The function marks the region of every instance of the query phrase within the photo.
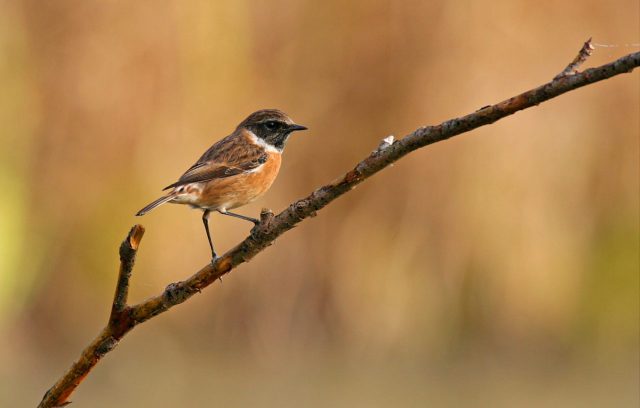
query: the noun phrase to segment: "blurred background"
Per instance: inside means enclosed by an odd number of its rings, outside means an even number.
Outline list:
[[[164,206],[141,219],[132,216],[250,113],[261,108],[280,108],[311,129],[291,139],[279,178],[266,196],[238,212],[256,217],[262,206],[277,211],[350,169],[390,134],[400,137],[423,125],[437,124],[545,83],[564,68],[588,37],[601,44],[640,43],[639,3],[635,0],[564,2],[517,0],[491,2],[399,1],[109,1],[62,0],[53,2],[0,0],[0,189],[0,385],[0,406],[33,406],[106,323],[116,279],[118,246],[132,225],[141,221],[147,230],[133,275],[130,302],[138,302],[161,291],[169,283],[186,278],[208,262],[209,252],[199,213],[182,206]],[[417,407],[422,406],[628,406],[639,406],[639,182],[640,80],[637,71],[571,93],[489,126],[418,151],[379,174],[282,237],[258,257],[182,305],[134,330],[103,360],[71,398],[77,405],[90,407],[201,406]],[[227,217],[211,217],[216,248],[224,252],[248,235],[250,224]],[[598,48],[586,65],[595,67],[639,48]]]

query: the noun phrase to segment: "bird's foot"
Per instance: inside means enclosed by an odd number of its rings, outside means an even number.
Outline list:
[[[218,259],[219,259],[218,255],[214,252],[213,254],[212,252],[212,256],[211,263],[212,267],[215,267],[215,264]]]

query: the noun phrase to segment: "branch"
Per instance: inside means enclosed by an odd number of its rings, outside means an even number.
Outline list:
[[[121,247],[121,268],[109,322],[98,337],[84,350],[80,358],[45,395],[39,407],[56,407],[66,405],[69,396],[103,355],[115,348],[120,339],[137,325],[185,301],[239,265],[251,259],[270,245],[280,236],[305,219],[316,215],[318,211],[368,178],[406,155],[420,148],[478,128],[581,87],[624,73],[630,72],[640,65],[640,52],[630,54],[610,63],[570,75],[566,71],[572,71],[589,56],[581,51],[577,58],[559,75],[550,82],[496,104],[484,107],[473,113],[432,126],[421,127],[400,140],[394,141],[392,137],[386,138],[380,146],[350,171],[332,182],[319,188],[306,197],[296,201],[275,217],[268,209],[261,212],[261,221],[246,239],[218,259],[213,265],[209,264],[185,280],[168,285],[162,293],[133,306],[126,306],[128,284],[136,251],[144,230],[140,225],[134,226]],[[591,44],[588,40],[583,49]]]
[[[145,231],[141,225],[135,225],[130,231],[127,237],[122,243],[119,251],[121,263],[119,274],[109,322],[114,322],[118,317],[125,310],[128,294],[129,283],[135,260],[136,253],[140,242]]]
[[[595,48],[592,44],[592,38],[589,38],[583,45],[577,55],[574,59],[562,72],[557,75],[554,79],[558,79],[568,75],[573,75],[577,73],[577,68],[582,64],[590,57],[592,53]]]
[[[120,247],[120,258],[121,262],[118,280],[108,324],[83,352],[79,360],[74,363],[63,377],[46,393],[38,407],[61,407],[71,403],[66,400],[103,356],[114,348],[124,333],[119,328],[120,324],[127,320],[128,308],[126,304],[130,278],[139,244],[145,231],[141,225],[134,225]]]

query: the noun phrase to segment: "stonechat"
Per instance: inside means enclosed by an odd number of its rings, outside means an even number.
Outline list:
[[[168,193],[154,201],[139,211],[136,215],[141,216],[165,203],[187,204],[204,212],[202,217],[213,260],[217,258],[211,238],[208,222],[210,213],[216,211],[222,214],[246,220],[258,224],[259,220],[228,211],[249,203],[265,193],[273,183],[280,169],[282,152],[291,133],[295,131],[307,130],[305,126],[295,124],[284,112],[274,109],[267,109],[254,112],[238,125],[234,132],[215,143],[174,183],[164,188]]]

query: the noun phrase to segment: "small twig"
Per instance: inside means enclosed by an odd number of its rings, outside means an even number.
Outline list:
[[[82,352],[81,356],[70,368],[67,372],[44,396],[38,407],[61,407],[69,404],[68,397],[74,391],[103,356],[117,346],[118,342],[135,324],[131,324],[130,308],[126,305],[130,278],[135,260],[136,253],[145,230],[141,225],[134,225],[120,247],[120,269],[110,316],[107,324],[96,339]]]
[[[553,78],[556,80],[569,75],[574,75],[578,73],[577,68],[587,60],[592,54],[595,49],[592,43],[592,38],[589,38],[583,45],[577,55],[571,63],[560,73]]]
[[[128,283],[138,245],[144,231],[141,226],[134,226],[121,248],[121,268],[109,323],[100,334],[83,352],[80,358],[46,394],[40,404],[41,408],[63,406],[70,395],[100,359],[117,345],[119,340],[137,325],[160,314],[185,301],[239,265],[251,259],[270,245],[280,236],[336,199],[354,188],[358,184],[419,148],[429,145],[495,122],[524,109],[532,107],[570,91],[631,71],[640,65],[640,51],[601,66],[570,75],[565,75],[545,84],[493,105],[488,105],[468,115],[452,119],[435,126],[420,127],[405,137],[395,141],[388,139],[350,171],[332,182],[317,189],[308,196],[296,201],[275,217],[270,211],[263,211],[260,224],[253,228],[248,237],[217,260],[213,266],[209,263],[186,280],[168,285],[161,294],[131,306],[126,305]],[[568,67],[571,71],[586,59],[587,55],[576,59]],[[588,48],[588,41],[582,49]]]
[[[128,235],[122,243],[119,251],[121,264],[111,312],[110,321],[114,319],[125,309],[128,295],[129,282],[134,264],[136,252],[143,235],[145,231],[143,225],[135,225],[130,231]]]

